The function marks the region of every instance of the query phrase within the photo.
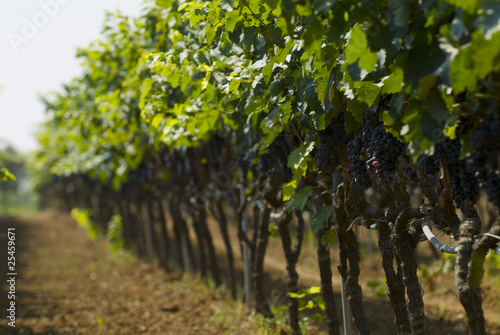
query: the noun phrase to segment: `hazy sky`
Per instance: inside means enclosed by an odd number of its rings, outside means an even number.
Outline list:
[[[38,98],[39,94],[59,89],[62,83],[67,82],[80,73],[79,62],[75,57],[76,47],[87,47],[91,41],[99,37],[106,9],[113,11],[118,8],[127,15],[137,16],[141,13],[142,0],[0,0],[0,88],[0,140],[7,140],[19,150],[24,152],[36,149],[37,143],[34,135],[37,125],[44,120],[44,109]]]

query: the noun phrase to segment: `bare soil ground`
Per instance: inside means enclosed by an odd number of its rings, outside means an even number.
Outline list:
[[[17,315],[15,330],[7,326],[5,286],[1,294],[1,309],[0,334],[220,334],[223,330],[206,323],[214,313],[210,306],[213,299],[210,294],[197,295],[188,287],[180,284],[177,276],[168,275],[158,268],[133,260],[121,260],[111,256],[104,242],[91,242],[85,231],[78,226],[70,216],[54,211],[47,211],[28,217],[1,220],[1,232],[6,231],[6,227],[16,227],[18,252],[16,297]],[[4,238],[0,246],[6,246]],[[2,275],[6,273],[2,267]]]
[[[272,329],[260,318],[245,312],[241,302],[231,302],[224,293],[197,279],[168,274],[153,265],[148,265],[130,256],[113,256],[107,248],[105,241],[94,242],[89,240],[86,232],[76,224],[70,216],[56,211],[44,211],[34,215],[15,218],[0,218],[0,257],[6,258],[6,237],[7,227],[16,227],[16,269],[18,274],[16,284],[16,328],[8,327],[6,315],[7,297],[5,282],[7,270],[5,261],[0,262],[0,280],[2,284],[0,294],[0,334],[255,334],[264,333]],[[452,273],[433,278],[434,289],[431,293],[424,282],[426,311],[429,318],[429,334],[466,334],[466,318],[454,290]],[[392,311],[387,301],[373,293],[366,283],[372,281],[381,281],[381,288],[385,288],[381,266],[377,258],[366,255],[361,266],[361,284],[366,294],[365,306],[370,326],[374,334],[394,334]],[[278,239],[272,239],[266,256],[267,286],[277,303],[285,303],[285,264],[282,250]],[[485,284],[485,308],[489,334],[500,334],[500,290],[498,281],[490,278]],[[318,285],[319,280],[313,247],[306,246],[299,263],[300,284],[304,286]],[[224,262],[222,243],[217,237],[219,233],[215,227],[213,233],[221,253],[221,262]],[[339,276],[334,270],[334,290],[339,291]],[[323,328],[310,327],[310,334],[323,333]],[[287,333],[286,327],[279,323],[276,332]],[[337,307],[340,311],[340,301],[337,296]]]

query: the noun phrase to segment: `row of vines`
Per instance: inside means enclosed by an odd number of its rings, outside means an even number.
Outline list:
[[[332,285],[331,242],[336,240],[339,250],[338,271],[342,277],[353,320],[360,334],[370,334],[359,282],[359,244],[353,224],[378,231],[378,242],[397,334],[427,334],[422,288],[418,281],[415,248],[422,239],[424,226],[431,226],[456,240],[455,285],[472,334],[486,334],[486,324],[482,307],[481,284],[485,257],[497,244],[500,227],[496,212],[488,221],[480,218],[476,204],[482,196],[498,211],[500,204],[500,22],[500,4],[494,1],[438,0],[414,1],[233,0],[197,1],[158,0],[146,2],[140,18],[127,18],[118,13],[108,14],[100,39],[77,53],[82,62],[82,74],[52,96],[44,97],[48,118],[39,137],[41,147],[32,166],[45,207],[59,197],[67,208],[92,208],[102,231],[108,232],[108,223],[117,213],[122,217],[125,245],[145,257],[155,255],[166,270],[198,271],[220,285],[224,279],[236,299],[235,255],[231,242],[236,237],[249,251],[253,297],[252,306],[266,317],[273,317],[264,287],[264,263],[271,222],[276,222],[287,262],[290,326],[299,334],[297,263],[306,229],[311,229],[316,239],[325,320],[330,334],[340,334],[340,325]],[[207,217],[215,218],[226,247],[227,269],[220,269]],[[238,226],[238,236],[231,236],[229,224]],[[421,203],[411,202],[415,193],[423,194]]]

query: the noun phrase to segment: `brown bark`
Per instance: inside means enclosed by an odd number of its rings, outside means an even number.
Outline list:
[[[474,235],[479,233],[481,226],[480,220],[475,211],[469,211],[473,213],[466,213],[467,219],[460,224],[459,233],[459,245],[455,265],[455,283],[460,300],[466,312],[468,319],[468,323],[471,334],[476,335],[486,334],[484,314],[482,307],[482,298],[479,285],[483,275],[480,272],[477,276],[475,286],[471,281],[471,276],[474,277],[482,267],[482,260],[484,261],[485,252],[475,255],[472,266],[472,272],[469,274],[469,262],[472,255],[474,240]]]
[[[205,240],[204,235],[201,228],[197,217],[200,213],[194,212],[192,216],[193,220],[193,226],[195,233],[197,241],[198,253],[198,259],[199,269],[203,278],[206,278],[207,276],[206,254],[207,248],[205,244]]]
[[[197,217],[195,218],[195,222],[199,227],[201,231],[202,235],[204,239],[204,244],[208,251],[208,255],[210,263],[210,269],[211,275],[216,285],[220,286],[222,283],[218,266],[217,258],[210,230],[209,230],[206,219],[207,215],[206,210],[204,207],[199,208]]]
[[[165,242],[164,250],[165,256],[165,265],[164,267],[167,272],[170,271],[169,260],[171,254],[171,250],[170,248],[171,244],[171,240],[168,231],[167,226],[167,222],[163,205],[161,198],[156,199],[158,214],[159,225],[160,224],[161,233]]]
[[[187,224],[182,215],[180,208],[180,194],[178,194],[173,196],[173,199],[171,199],[169,205],[174,224],[174,229],[176,232],[177,237],[176,240],[178,244],[178,250],[180,251],[178,256],[180,263],[179,263],[182,269],[186,271],[189,267],[193,272],[197,265],[193,251],[192,245],[189,236],[189,232]],[[183,246],[183,242],[185,245],[187,254],[183,258],[184,251]],[[186,264],[187,261],[191,264]]]
[[[131,231],[131,214],[130,214],[128,201],[125,196],[121,196],[119,207],[121,217],[122,217],[123,234],[124,242],[124,246],[126,249],[130,249],[130,247],[134,244],[132,243],[133,239]]]
[[[356,326],[361,334],[370,334],[370,330],[366,318],[362,302],[362,290],[359,284],[358,280],[360,272],[359,265],[360,255],[359,248],[359,244],[353,230],[348,230],[349,226],[349,220],[346,214],[345,207],[345,192],[344,185],[339,185],[338,190],[339,205],[336,210],[336,218],[338,226],[339,256],[339,262],[338,269],[345,284],[345,289],[353,319]]]
[[[415,241],[409,232],[408,225],[411,218],[419,217],[421,213],[416,209],[410,208],[402,212],[397,219],[394,229],[392,238],[398,259],[398,263],[403,271],[403,282],[405,286],[408,300],[407,306],[409,314],[413,334],[418,335],[427,334],[427,321],[425,316],[423,298],[423,293],[417,275],[417,263],[415,257],[414,250],[418,241]]]
[[[134,224],[133,225],[134,243],[137,249],[137,253],[139,257],[144,258],[146,257],[146,249],[144,233],[144,228],[142,216],[140,209],[137,204],[136,199],[134,199],[134,204],[130,206],[133,220]]]
[[[266,296],[264,290],[264,284],[263,280],[264,274],[263,264],[268,243],[269,227],[269,222],[271,210],[266,202],[264,200],[264,208],[261,213],[259,220],[255,253],[252,266],[252,276],[254,289],[255,309],[266,317],[271,318],[274,316],[271,310]]]
[[[229,285],[232,297],[236,300],[236,285],[235,278],[234,261],[234,257],[230,239],[227,226],[227,218],[222,204],[222,200],[219,198],[215,200],[216,204],[216,210],[218,214],[218,221],[221,232],[223,239],[225,245],[227,258],[229,271]]]
[[[287,213],[283,219],[279,223],[279,231],[285,256],[287,263],[288,282],[287,284],[289,293],[296,293],[298,289],[298,274],[296,270],[296,266],[302,245],[304,226],[304,221],[302,217],[302,212],[296,212],[298,222],[297,233],[297,241],[295,247],[292,249],[292,241],[289,230],[289,225],[293,216]],[[298,300],[289,296],[288,300],[289,322],[294,334],[301,334],[299,320]]]
[[[332,275],[330,253],[328,247],[323,244],[322,238],[327,228],[322,228],[316,233],[317,247],[318,263],[320,272],[321,286],[321,290],[325,306],[325,317],[329,335],[340,335],[339,329],[339,325],[332,282]]]
[[[165,243],[163,239],[163,235],[158,231],[157,216],[153,205],[151,192],[146,197],[146,207],[149,214],[150,219],[151,223],[151,232],[152,236],[151,237],[154,251],[161,267],[165,267],[166,260],[165,258],[165,254],[163,250]]]
[[[405,289],[401,273],[396,273],[394,266],[394,247],[391,240],[389,227],[387,222],[380,223],[379,238],[378,244],[382,254],[382,266],[383,266],[387,281],[389,299],[395,316],[395,321],[396,330],[398,335],[404,335],[411,334],[411,327],[410,325],[408,311],[406,307]]]

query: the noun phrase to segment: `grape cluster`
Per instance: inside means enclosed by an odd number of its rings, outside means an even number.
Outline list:
[[[366,189],[372,186],[372,182],[365,165],[367,149],[370,144],[372,129],[374,125],[378,124],[378,119],[372,114],[365,113],[364,117],[365,121],[365,125],[362,129],[346,146],[349,159],[350,162],[349,171],[353,179],[353,182],[363,189]]]
[[[496,120],[484,120],[480,126],[471,133],[470,137],[471,141],[471,145],[475,151],[467,156],[466,165],[468,173],[474,173],[478,180],[481,188],[485,189],[488,196],[488,200],[493,203],[496,207],[500,208],[500,173],[499,169],[500,161],[499,159],[500,155],[500,121]]]
[[[371,180],[366,168],[365,163],[366,158],[364,152],[366,152],[363,141],[363,136],[364,132],[356,135],[352,141],[347,144],[347,151],[349,158],[350,162],[349,171],[353,179],[354,183],[363,189],[366,189],[372,186]]]
[[[446,138],[435,143],[434,148],[435,148],[434,157],[439,160],[441,159],[448,164],[457,164],[460,158],[461,147],[460,142],[457,138],[453,140]]]
[[[460,114],[457,119],[457,124],[456,128],[455,133],[460,136],[465,136],[470,133],[470,131],[474,124],[473,120],[470,116],[469,114]]]
[[[356,184],[363,189],[366,189],[372,186],[372,182],[367,170],[365,163],[367,159],[367,149],[370,145],[372,131],[379,123],[377,113],[364,112],[363,116],[365,124],[360,133],[357,134],[347,145],[347,151],[350,163],[349,170],[355,184]]]
[[[316,158],[316,166],[317,170],[327,175],[332,175],[340,164],[340,157],[338,148],[345,146],[346,141],[345,120],[344,113],[338,113],[332,120],[329,126],[325,129],[319,132],[319,146],[315,156]]]
[[[437,142],[435,145],[435,158],[443,160],[447,170],[452,179],[451,196],[458,208],[462,208],[467,202],[473,202],[479,194],[479,185],[475,175],[466,169],[466,165],[464,160],[460,160],[461,145],[458,139],[453,140],[446,138],[445,140]]]
[[[498,160],[497,156],[500,151],[500,141],[499,143],[500,136],[499,132],[500,128],[500,121],[496,121],[486,120],[481,125],[481,126],[471,133],[471,144],[474,149],[479,153],[485,156],[490,158],[488,163],[490,163],[492,168],[498,169]]]
[[[359,134],[356,135],[352,141],[348,143],[347,149],[351,165],[349,170],[356,184],[365,189],[371,187],[371,180],[370,175],[374,176],[381,182],[391,182],[396,171],[399,161],[399,157],[405,153],[406,149],[406,145],[400,141],[389,132],[387,132],[383,124],[378,121],[378,111],[374,112],[364,112],[364,126]]]
[[[332,130],[331,139],[337,146],[344,146],[347,140],[346,128],[345,127],[345,115],[342,111],[332,118],[329,128]]]
[[[473,201],[478,196],[479,192],[479,185],[477,180],[474,175],[470,173],[466,170],[465,165],[463,160],[461,160],[452,173],[453,177],[453,181],[451,193],[451,197],[455,202],[458,208],[462,208],[466,200]]]
[[[418,164],[419,168],[425,172],[425,174],[429,175],[430,176],[434,175],[440,171],[439,161],[433,156],[427,156],[421,155],[418,160]]]
[[[488,170],[481,179],[480,186],[485,189],[488,196],[488,200],[494,204],[498,208],[500,208],[500,170]]]
[[[288,156],[291,150],[284,136],[278,136],[268,148],[268,152],[276,159],[276,162],[280,168],[284,180],[282,181],[287,182],[292,179],[292,172],[288,165]]]
[[[275,161],[271,155],[269,154],[263,154],[259,156],[258,167],[259,172],[265,175],[266,176],[270,176],[274,167],[275,163]]]
[[[390,133],[386,131],[385,127],[381,123],[373,129],[371,136],[370,143],[367,152],[369,158],[366,163],[368,168],[368,171],[375,174],[381,182],[389,181],[396,171],[399,158],[406,150],[406,145],[400,141]]]
[[[378,119],[378,116],[379,112],[374,112],[364,111],[363,113],[364,127],[366,128],[370,128],[372,129],[378,126],[380,123]],[[379,108],[382,109],[384,108]]]

